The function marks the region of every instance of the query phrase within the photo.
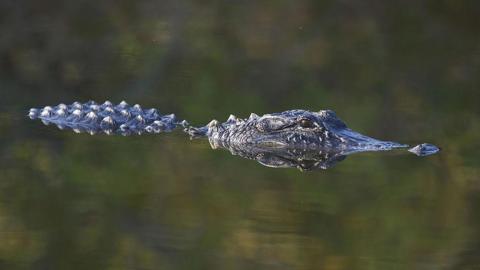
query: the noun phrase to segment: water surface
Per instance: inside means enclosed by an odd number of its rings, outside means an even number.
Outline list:
[[[477,22],[479,6],[465,1],[394,5],[372,1],[360,4],[309,1],[254,3],[171,1],[127,1],[111,4],[89,1],[37,2],[26,1],[1,1],[0,80],[0,269],[477,269],[480,265],[480,227],[479,106],[480,31]],[[191,140],[181,132],[136,136],[93,136],[60,130],[26,118],[28,108],[91,100],[127,101],[176,115],[199,127],[214,118],[224,120],[232,113],[240,117],[299,108],[312,110],[333,109],[352,129],[373,137],[412,145],[428,142],[442,147],[442,153],[420,158],[405,151],[353,154],[331,169],[308,172],[292,169],[272,169],[222,150],[212,150],[206,140]]]

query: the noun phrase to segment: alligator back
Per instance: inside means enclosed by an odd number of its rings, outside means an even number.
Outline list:
[[[115,105],[108,101],[100,104],[90,101],[85,103],[75,102],[69,105],[61,104],[53,107],[47,106],[41,109],[34,108],[30,109],[29,116],[32,119],[41,119],[44,124],[56,124],[60,129],[69,128],[78,133],[83,132],[87,132],[93,135],[97,133],[129,135],[134,134],[170,132],[179,125],[184,127],[189,124],[185,121],[178,122],[174,114],[162,115],[155,109],[142,109],[140,105],[129,106],[125,101]]]

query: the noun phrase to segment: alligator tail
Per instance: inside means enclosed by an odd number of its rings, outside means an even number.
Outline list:
[[[115,105],[108,101],[100,104],[90,101],[85,103],[74,102],[70,105],[60,104],[54,107],[48,106],[40,109],[34,108],[30,109],[28,116],[32,119],[40,119],[46,125],[53,124],[57,125],[60,129],[68,128],[78,133],[85,132],[92,134],[99,133],[129,135],[136,134],[169,132],[173,130],[178,126],[186,128],[190,125],[185,120],[181,121],[177,120],[174,114],[162,115],[155,109],[142,109],[140,105],[129,106],[125,101]]]

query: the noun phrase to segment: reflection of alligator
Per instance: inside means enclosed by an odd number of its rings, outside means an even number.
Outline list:
[[[255,160],[259,163],[265,166],[275,168],[297,168],[303,171],[308,170],[327,169],[344,160],[349,153],[341,151],[320,149],[296,148],[278,148],[260,147],[253,145],[245,145],[243,146],[239,146],[221,147],[230,151],[232,155],[236,155],[248,159]]]
[[[134,134],[169,132],[178,126],[183,127],[185,131],[193,137],[208,137],[212,148],[227,148],[234,154],[257,160],[262,164],[277,167],[303,166],[298,160],[310,160],[314,167],[326,168],[346,155],[357,152],[391,150],[408,146],[393,142],[382,141],[365,136],[350,129],[337,117],[333,111],[327,110],[316,112],[301,110],[292,110],[279,113],[267,114],[260,117],[252,113],[248,119],[241,119],[231,115],[226,122],[221,123],[213,120],[205,126],[197,128],[189,125],[185,120],[179,122],[173,114],[167,115],[160,115],[156,109],[143,109],[138,105],[130,106],[125,102],[115,105],[108,101],[100,105],[91,101],[83,104],[76,102],[70,105],[61,104],[54,107],[48,106],[42,109],[30,109],[29,116],[33,119],[39,118],[46,124],[56,124],[60,129],[69,128],[77,132],[99,133],[129,135]],[[412,153],[422,156],[433,154],[440,150],[431,144],[422,144],[410,149]]]

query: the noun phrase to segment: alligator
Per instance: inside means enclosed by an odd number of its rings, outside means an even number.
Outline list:
[[[144,109],[139,105],[130,106],[124,101],[115,105],[108,101],[101,104],[90,101],[85,103],[75,102],[69,105],[61,104],[53,107],[49,106],[40,109],[34,108],[30,109],[28,116],[32,119],[40,119],[45,125],[54,124],[61,129],[69,128],[78,133],[85,132],[91,134],[103,133],[109,135],[116,134],[125,136],[145,133],[154,134],[165,132],[170,132],[178,128],[182,129],[192,138],[208,138],[212,149],[220,148],[229,150],[232,154],[255,160],[266,166],[273,167],[294,167],[302,170],[323,169],[329,168],[349,155],[354,153],[370,151],[387,151],[397,149],[407,148],[409,145],[375,139],[361,134],[348,128],[346,124],[331,110],[323,110],[316,112],[305,110],[291,110],[259,116],[253,113],[245,119],[230,115],[225,122],[213,120],[203,127],[193,127],[185,120],[178,120],[174,114],[162,114],[156,109]],[[408,150],[419,156],[425,156],[437,153],[441,150],[433,144],[423,143]]]

